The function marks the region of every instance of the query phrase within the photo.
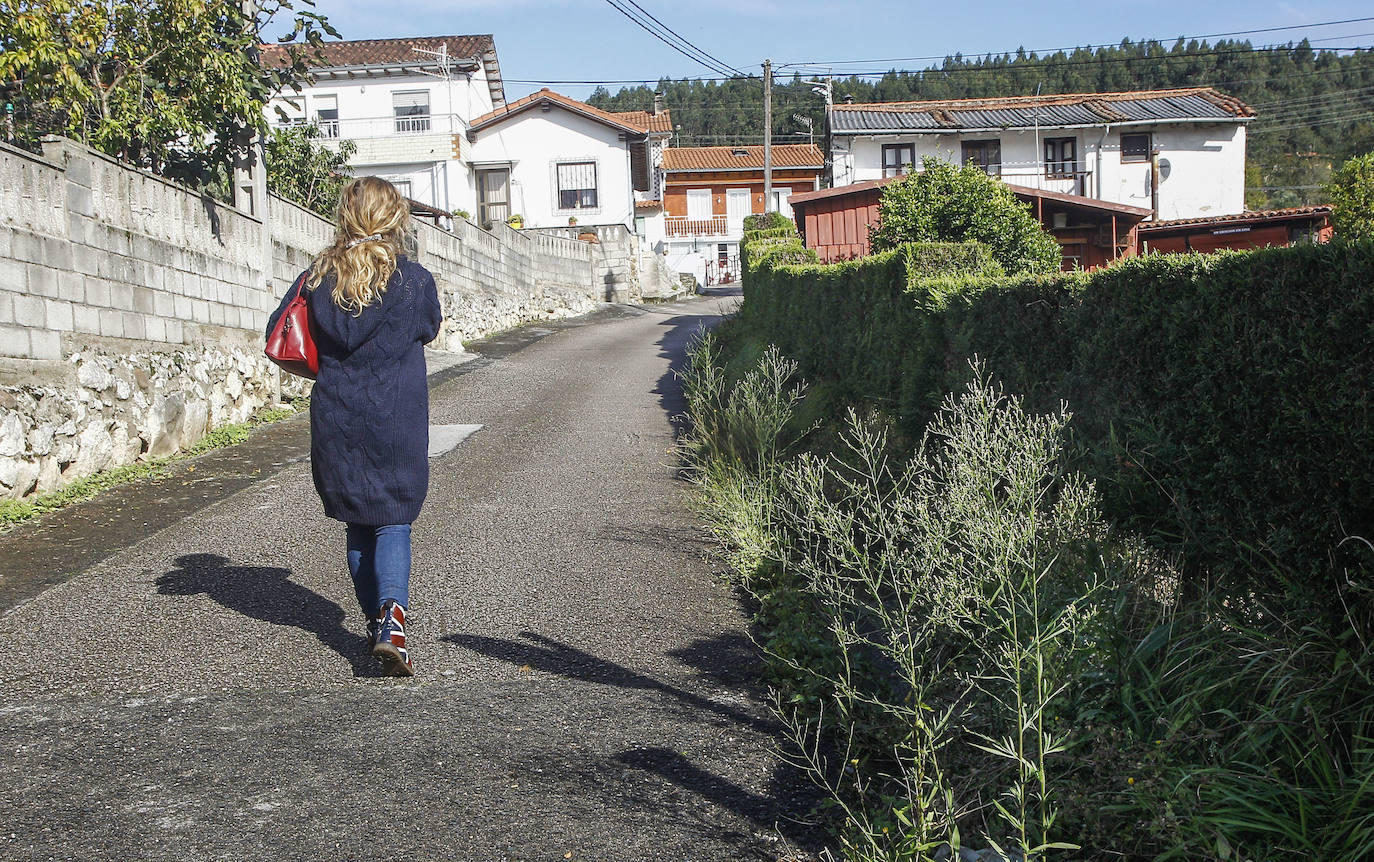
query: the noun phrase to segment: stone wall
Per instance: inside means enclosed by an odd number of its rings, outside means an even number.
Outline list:
[[[547,237],[571,240],[593,234],[597,237],[591,252],[594,272],[603,299],[612,302],[634,302],[665,299],[682,293],[681,284],[675,273],[670,271],[660,256],[645,248],[639,237],[622,224],[608,225],[579,226],[533,229],[525,233],[537,233]]]
[[[287,201],[271,198],[266,221],[63,139],[51,139],[40,157],[0,143],[0,499],[50,491],[99,470],[182,451],[219,424],[244,420],[262,406],[308,390],[308,382],[279,373],[261,353],[262,329],[283,292],[335,234],[331,223]],[[415,257],[435,274],[446,319],[436,347],[461,351],[463,342],[530,321],[587,313],[605,300],[594,266],[592,243],[514,231],[502,224],[487,232],[459,219],[453,232],[415,222]]]

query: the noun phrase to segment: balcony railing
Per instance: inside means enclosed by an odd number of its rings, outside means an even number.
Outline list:
[[[1044,169],[1005,166],[999,177],[1006,183],[1051,192],[1089,197],[1093,197],[1092,172],[1085,170],[1074,170],[1048,174]]]
[[[732,221],[727,215],[717,215],[712,217],[694,219],[689,217],[673,216],[665,216],[665,234],[670,237],[703,237],[728,236],[732,233],[742,233],[742,222]]]
[[[1048,171],[1044,163],[1020,162],[1004,162],[984,166],[985,170],[992,176],[1000,178],[1006,183],[1044,191],[1090,197],[1095,197],[1091,170],[1076,170]],[[885,170],[884,176],[891,175]]]
[[[431,131],[431,117],[427,115],[408,115],[395,117],[395,131],[400,134],[425,133]]]
[[[463,131],[463,126],[456,117],[440,115],[415,115],[393,116],[358,118],[343,118],[335,120],[315,120],[321,131],[321,138],[333,140],[342,139],[348,140],[387,137],[399,135],[449,134]],[[304,119],[293,119],[283,122],[273,121],[278,128],[288,128],[308,124]]]

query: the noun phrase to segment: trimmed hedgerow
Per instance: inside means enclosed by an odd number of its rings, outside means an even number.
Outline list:
[[[966,383],[969,356],[976,356],[1033,410],[1050,410],[1062,400],[1073,406],[1076,458],[1099,485],[1108,515],[1138,530],[1179,560],[1189,590],[1220,590],[1240,603],[1288,603],[1374,632],[1374,551],[1363,539],[1374,540],[1374,413],[1374,243],[1339,243],[1206,256],[1154,256],[1130,260],[1097,272],[1014,278],[998,277],[978,252],[908,246],[857,261],[826,266],[778,264],[746,242],[743,321],[752,333],[798,361],[807,379],[836,381],[847,396],[885,402],[915,438],[948,392]]]
[[[793,225],[792,220],[778,212],[756,213],[745,217],[743,224],[745,231],[753,231],[775,229],[792,229]]]

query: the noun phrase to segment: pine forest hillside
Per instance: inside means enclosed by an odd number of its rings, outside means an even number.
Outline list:
[[[1248,41],[1178,42],[1169,48],[1156,41],[1124,42],[1117,46],[1038,56],[1024,53],[974,58],[948,56],[939,67],[833,79],[835,101],[851,96],[855,102],[898,101],[1032,95],[1037,93],[1107,92],[1209,85],[1248,102],[1258,113],[1248,130],[1247,206],[1255,209],[1321,202],[1321,187],[1333,168],[1352,155],[1374,151],[1374,50],[1315,51],[1306,41],[1279,47],[1254,48]],[[641,85],[615,94],[599,87],[588,102],[603,109],[620,111],[650,109],[655,89],[661,91],[679,129],[674,146],[760,143],[763,96],[761,78],[661,80],[656,89]],[[774,142],[807,142],[809,118],[816,142],[823,144],[824,106],[808,78],[774,76]]]

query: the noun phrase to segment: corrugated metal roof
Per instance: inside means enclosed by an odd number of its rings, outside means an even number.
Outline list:
[[[1094,94],[1063,94],[1038,97],[835,105],[830,112],[831,129],[841,133],[885,132],[928,129],[945,130],[1097,125],[1110,122],[1135,122],[1191,120],[1202,122],[1222,120],[1233,121],[1254,116],[1253,110],[1239,100],[1209,88]]]
[[[1285,220],[1308,217],[1326,217],[1332,213],[1332,207],[1328,205],[1313,205],[1307,206],[1258,211],[1248,211],[1238,214],[1155,221],[1141,224],[1142,231],[1157,231],[1192,226],[1215,226],[1230,223],[1242,223]]]

